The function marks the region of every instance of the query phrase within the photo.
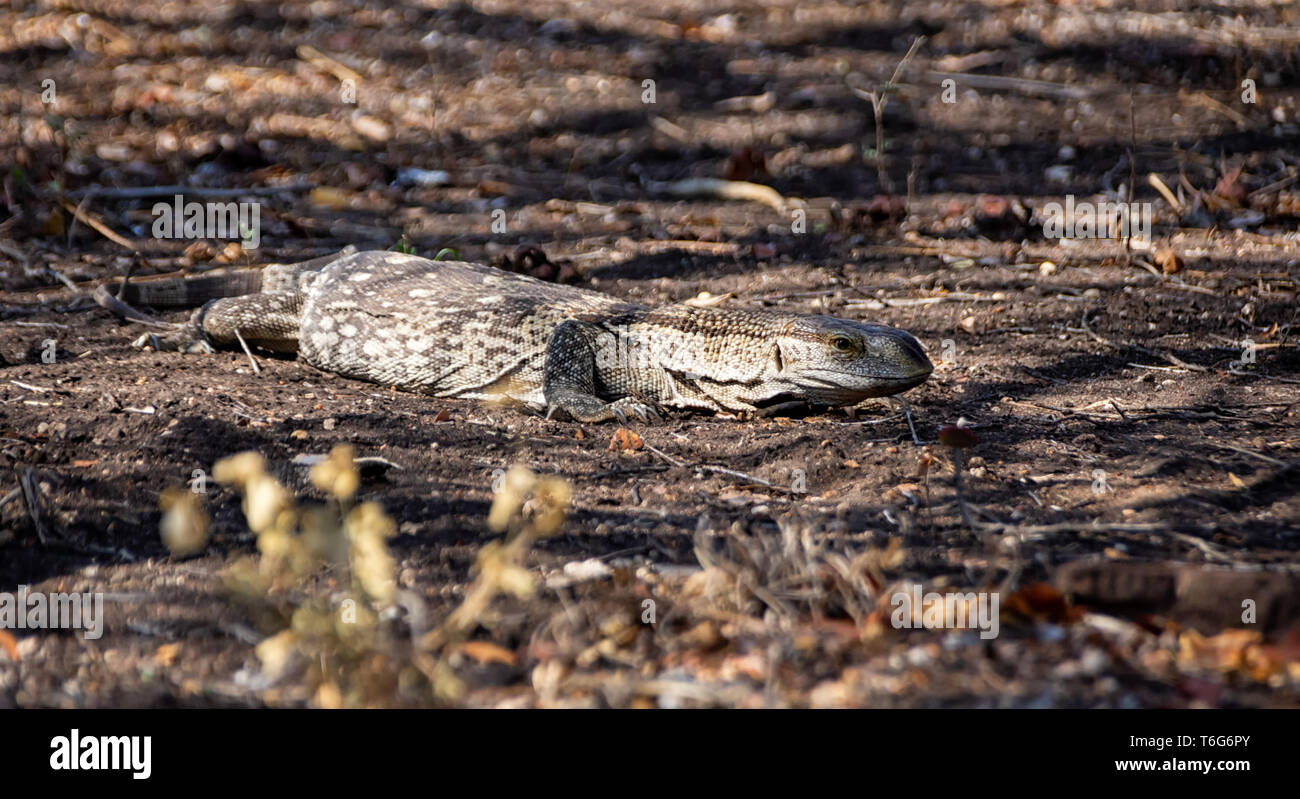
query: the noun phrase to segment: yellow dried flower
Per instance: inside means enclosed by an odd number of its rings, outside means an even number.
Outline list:
[[[296,658],[298,653],[296,637],[292,631],[286,630],[262,641],[255,647],[254,652],[262,664],[263,670],[272,681],[278,680],[286,671]]]
[[[536,478],[530,470],[521,465],[514,465],[504,476],[499,490],[494,499],[488,518],[489,528],[496,532],[503,532],[507,530],[511,520],[518,515],[529,492],[536,483]]]
[[[263,473],[250,476],[244,485],[244,493],[243,508],[251,530],[260,534],[273,528],[284,530],[287,522],[291,527],[292,519],[281,519],[282,512],[291,511],[291,499],[287,491],[273,478]]]
[[[164,491],[160,497],[159,504],[164,513],[160,526],[161,539],[173,556],[182,557],[203,551],[207,541],[209,518],[202,508],[197,495],[187,488],[173,487]]]
[[[394,575],[395,565],[386,545],[386,539],[396,534],[396,524],[386,516],[378,503],[368,502],[360,505],[349,513],[344,523],[344,528],[351,545],[350,554],[353,573],[368,596],[380,602],[390,602],[397,589]]]
[[[224,485],[236,485],[242,489],[251,478],[265,474],[266,464],[264,457],[257,451],[246,451],[219,460],[213,467],[213,479]]]
[[[343,501],[350,500],[357,492],[360,482],[360,477],[354,463],[355,453],[351,445],[338,445],[332,449],[327,459],[317,464],[310,469],[309,479],[318,489]]]

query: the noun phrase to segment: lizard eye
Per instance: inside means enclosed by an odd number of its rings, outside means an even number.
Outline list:
[[[852,340],[844,336],[836,336],[831,339],[831,345],[837,350],[841,352],[850,352],[853,348],[853,344]]]

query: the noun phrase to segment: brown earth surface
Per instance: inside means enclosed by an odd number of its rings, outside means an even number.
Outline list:
[[[623,2],[156,2],[45,0],[0,9],[0,151],[6,176],[0,214],[0,590],[103,592],[105,635],[89,642],[73,631],[0,630],[0,706],[456,705],[471,706],[1294,706],[1300,702],[1300,351],[1297,347],[1300,178],[1300,8],[1275,2],[995,2]],[[652,304],[723,295],[726,306],[828,314],[901,326],[927,345],[938,369],[907,397],[919,445],[893,403],[791,418],[674,417],[610,444],[618,425],[574,425],[507,408],[407,394],[331,376],[287,357],[162,353],[131,348],[141,331],[94,305],[83,289],[105,279],[304,259],[346,246],[387,249],[404,237],[414,252],[500,262],[520,245],[537,245],[578,284]],[[335,608],[354,594],[347,565],[323,566],[258,598],[231,588],[231,570],[259,550],[234,489],[207,482],[208,541],[198,556],[172,557],[159,537],[160,495],[237,451],[261,451],[273,475],[305,503],[324,497],[295,457],[326,454],[340,443],[366,458],[358,500],[377,502],[398,528],[388,542],[399,598],[374,605],[366,637],[306,646],[305,607]],[[527,598],[505,591],[440,649],[423,639],[481,586],[495,483],[514,464],[566,480],[573,498],[564,528],[520,552],[537,589]],[[79,188],[171,186],[292,188],[261,197],[261,247],[208,261],[195,242],[152,237],[152,199],[78,195]],[[1130,185],[1154,217],[1152,248],[1129,250],[1117,239],[1053,240],[1042,235],[1047,203],[1127,199]],[[891,597],[917,583],[927,591],[997,591],[1000,632],[893,629]],[[729,175],[767,184],[802,207],[665,195],[668,181]],[[980,439],[963,457],[962,495],[975,524],[964,523],[954,488],[953,451],[936,439],[963,418]],[[922,35],[883,108],[881,169],[871,100]],[[301,652],[284,668],[264,646],[292,620]],[[409,168],[446,171],[445,185],[410,186]],[[1178,214],[1146,176],[1157,174],[1185,206]],[[1245,79],[1257,85],[1257,102],[1241,102]]]

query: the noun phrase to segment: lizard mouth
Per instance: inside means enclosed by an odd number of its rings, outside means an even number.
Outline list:
[[[925,382],[931,374],[932,369],[926,369],[905,377],[885,376],[871,376],[856,384],[846,385],[844,383],[808,375],[802,379],[803,397],[806,401],[834,406],[851,405],[868,398],[891,396],[903,393]]]
[[[798,391],[788,391],[776,394],[753,403],[754,407],[761,410],[783,409],[789,406],[802,405],[812,408],[830,408],[854,405],[866,399],[899,395],[925,382],[931,372],[901,378],[888,377],[872,378],[868,385],[853,387],[815,379]]]
[[[877,386],[865,397],[873,397],[890,396],[903,393],[925,382],[932,372],[928,370],[923,373],[904,378],[876,378]]]

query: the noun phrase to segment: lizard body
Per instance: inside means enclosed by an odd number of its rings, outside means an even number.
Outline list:
[[[549,283],[479,264],[430,260],[395,252],[377,251],[345,254],[296,265],[266,267],[257,294],[214,298],[196,312],[183,338],[202,338],[218,346],[234,346],[241,336],[247,343],[298,355],[317,368],[344,376],[438,396],[484,399],[508,398],[549,415],[560,411],[583,423],[625,418],[629,411],[646,418],[657,407],[718,411],[751,411],[786,403],[839,406],[905,391],[925,381],[933,367],[915,338],[899,329],[830,317],[675,305],[653,308],[593,291]]]

